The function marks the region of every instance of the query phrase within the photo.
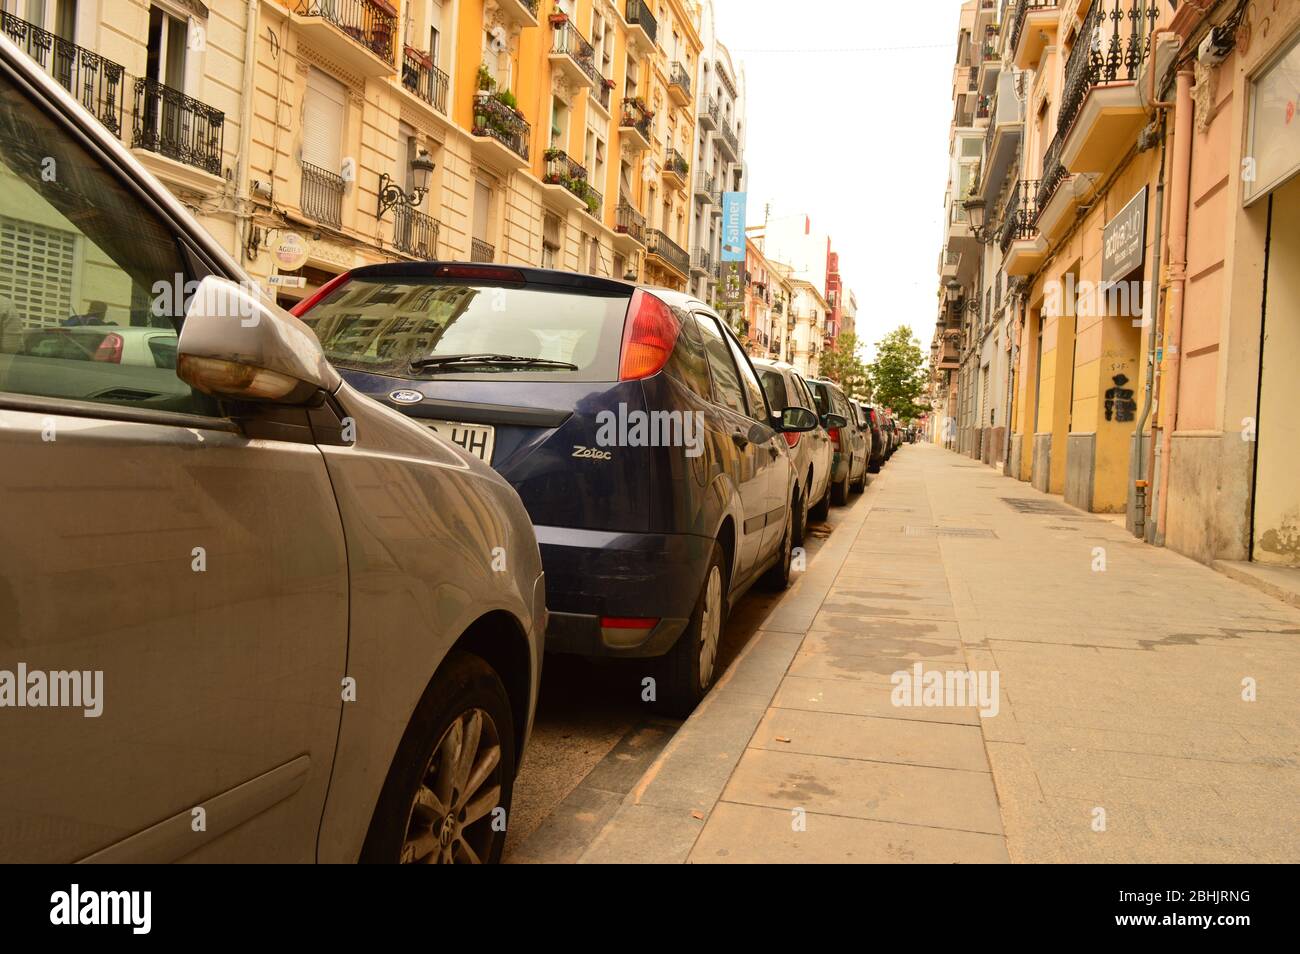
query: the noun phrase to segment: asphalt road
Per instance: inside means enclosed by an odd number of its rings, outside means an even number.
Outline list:
[[[672,736],[681,722],[653,714],[641,700],[641,680],[647,673],[644,661],[595,662],[572,656],[547,656],[534,731],[516,782],[504,861],[571,861],[582,848],[583,820],[592,820],[631,786]],[[763,620],[782,597],[755,587],[742,599],[725,626],[719,652],[719,672],[724,671],[749,642]],[[811,526],[804,544],[811,560],[839,521],[842,510],[833,507],[828,523]],[[546,830],[540,831],[563,802],[569,810]],[[850,507],[861,498],[852,496]]]

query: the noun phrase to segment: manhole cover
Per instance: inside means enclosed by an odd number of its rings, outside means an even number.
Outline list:
[[[1075,512],[1064,504],[1053,501],[1033,498],[999,498],[1019,513],[1057,515],[1069,515]]]
[[[910,536],[937,536],[971,538],[998,539],[994,530],[983,528],[943,527],[908,525],[903,527],[903,532]]]

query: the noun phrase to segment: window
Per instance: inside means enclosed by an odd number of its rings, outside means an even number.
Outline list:
[[[809,410],[817,411],[817,405],[810,388],[806,381],[799,375],[795,373],[796,391],[799,398],[799,404]]]
[[[492,190],[487,184],[480,180],[475,180],[475,191],[474,218],[472,226],[472,237],[480,241],[490,243],[489,236],[491,232]]]
[[[742,384],[724,334],[711,316],[695,315],[704,343],[705,353],[712,376],[714,402],[742,415],[748,414]]]
[[[146,58],[146,78],[180,91],[185,92],[185,71],[188,42],[188,22],[165,11],[156,6],[151,6],[149,12]]]
[[[559,217],[553,214],[547,213],[544,218],[543,233],[542,267],[550,269],[558,268],[559,257],[562,244],[562,223]]]
[[[784,377],[780,372],[770,368],[760,367],[757,371],[769,404],[774,413],[779,413],[785,410],[790,404]]]
[[[164,224],[150,208],[5,79],[0,79],[0,391],[169,411],[214,414],[216,403],[194,392],[174,373],[175,349],[183,314],[187,268],[171,224]],[[49,161],[60,174],[51,182],[41,175]]]
[[[667,373],[699,396],[711,400],[711,385],[707,360],[704,348],[704,342],[699,328],[690,313],[677,313],[682,327],[673,352],[666,366]]]
[[[741,381],[747,395],[750,417],[756,420],[765,421],[767,417],[767,406],[762,388],[747,357],[733,337],[725,336],[740,374]]]
[[[345,85],[315,67],[309,69],[303,104],[303,125],[302,162],[335,175],[339,174],[342,164],[342,137],[345,124],[348,95]]]

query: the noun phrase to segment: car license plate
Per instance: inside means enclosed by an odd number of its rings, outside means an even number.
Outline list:
[[[486,463],[491,464],[494,445],[494,426],[442,421],[424,421],[426,425],[443,439],[457,444]]]

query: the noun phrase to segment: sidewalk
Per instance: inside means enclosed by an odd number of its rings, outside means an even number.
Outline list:
[[[928,445],[908,445],[882,472],[705,701],[636,784],[580,860],[587,862],[1157,862],[1260,862],[1300,860],[1300,610],[1172,552],[1140,544],[1112,521],[1084,513],[969,459]],[[998,715],[982,719],[974,707],[894,707],[890,676],[919,662],[927,670],[997,673],[1001,688]],[[1242,700],[1246,679],[1255,681],[1258,701]]]

